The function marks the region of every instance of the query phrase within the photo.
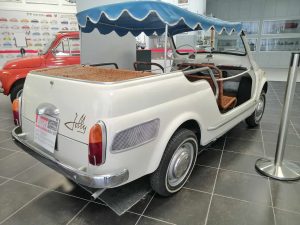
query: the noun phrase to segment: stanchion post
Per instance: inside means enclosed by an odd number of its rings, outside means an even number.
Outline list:
[[[278,137],[276,149],[275,160],[262,158],[257,160],[255,166],[258,171],[267,176],[280,180],[293,180],[300,179],[300,167],[298,164],[283,160],[284,156],[287,135],[289,123],[289,113],[291,109],[295,92],[297,73],[299,68],[300,60],[300,53],[292,53],[287,83],[287,86],[285,94],[285,100],[283,108]]]

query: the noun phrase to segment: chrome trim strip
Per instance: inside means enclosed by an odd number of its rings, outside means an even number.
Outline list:
[[[207,131],[213,131],[223,126],[233,120],[232,119],[231,117],[230,119],[229,119],[218,124],[214,126],[209,127],[208,126]],[[255,102],[253,103],[248,107],[241,112],[239,113],[241,114],[247,111],[256,105],[257,101],[253,101]]]
[[[12,130],[12,135],[15,141],[23,150],[27,152],[38,160],[51,168],[67,177],[75,182],[88,187],[95,188],[111,188],[119,185],[123,183],[129,179],[129,171],[126,169],[122,169],[111,174],[99,175],[91,175],[79,169],[76,169],[68,165],[64,164],[53,158],[50,158],[47,154],[42,152],[39,148],[36,147],[26,140],[26,135],[23,134],[21,127],[17,127]]]

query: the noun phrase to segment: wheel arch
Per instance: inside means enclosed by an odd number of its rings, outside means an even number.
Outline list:
[[[202,126],[200,125],[202,124],[195,114],[185,114],[176,118],[170,122],[164,130],[160,139],[156,146],[156,154],[153,154],[152,158],[150,160],[150,164],[148,169],[149,173],[151,173],[155,171],[158,167],[161,161],[162,157],[169,142],[172,137],[175,133],[177,131],[180,129],[185,128],[191,130],[196,134],[198,141],[198,146],[200,146],[201,134],[201,130],[203,130]]]
[[[8,93],[11,94],[11,90],[17,85],[21,83],[24,83],[25,81],[25,77],[22,77],[16,80],[14,81],[16,82],[13,82],[9,89]]]
[[[268,82],[266,81],[263,86],[262,90],[266,93],[267,93],[268,89]]]

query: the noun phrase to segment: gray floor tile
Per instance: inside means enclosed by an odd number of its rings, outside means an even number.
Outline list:
[[[169,223],[167,223],[157,220],[145,217],[141,217],[141,218],[137,225],[169,225]]]
[[[1,208],[0,213],[0,222],[2,221],[13,213],[18,209],[31,200],[43,191],[43,189],[24,184],[18,182],[12,181],[7,182],[7,183],[0,185],[0,204]]]
[[[71,181],[66,178],[62,175],[56,172],[50,168],[41,163],[33,167],[21,174],[14,178],[17,180],[43,187],[49,189],[57,191],[71,195],[83,198],[90,200],[91,198],[91,194],[86,191],[79,186],[75,184]]]
[[[269,186],[267,178],[262,178],[258,176],[253,175],[243,174],[235,172],[220,170],[218,175],[215,189],[215,193],[221,195],[235,198],[248,201],[269,205],[271,205]]]
[[[211,193],[212,191],[215,179],[217,173],[217,169],[213,168],[200,166],[196,165],[194,168],[192,173],[190,177],[185,185],[185,187],[201,191],[203,191]]]
[[[4,131],[0,130],[0,143],[10,138],[11,138],[11,133],[8,131]]]
[[[294,146],[286,145],[284,155],[284,159],[294,161],[300,162],[300,146]],[[267,143],[265,146],[266,151],[266,155],[271,158],[274,158],[275,156],[276,148],[276,144],[272,143]]]
[[[9,127],[13,127],[15,126],[12,118],[7,118],[9,119],[1,119],[0,122],[0,129],[5,129],[6,131]]]
[[[221,137],[214,142],[208,147],[210,148],[219,150],[223,150],[225,139],[224,135],[223,137]]]
[[[261,131],[259,130],[254,130],[246,129],[241,131],[240,129],[236,129],[234,128],[228,132],[228,138],[241,139],[251,140],[261,142],[262,140],[261,135]]]
[[[0,185],[7,181],[7,179],[5,178],[0,177]]]
[[[149,203],[154,194],[154,192],[152,192],[148,194],[135,205],[129,210],[132,212],[136,212],[134,213],[142,214],[142,213],[146,207]]]
[[[276,132],[262,131],[263,136],[263,140],[264,142],[273,143],[277,143],[278,136],[278,132]],[[286,141],[287,145],[291,145],[300,146],[300,139],[297,135],[288,133],[290,134],[287,135],[287,139]]]
[[[12,217],[3,223],[5,225],[36,225],[40,224],[55,225],[64,225],[74,217],[75,215],[87,202],[79,199],[56,193],[52,192],[48,192],[43,194],[29,204],[24,208],[18,212]]]
[[[300,181],[292,182],[285,182],[281,181],[271,180],[271,190],[273,201],[274,207],[276,207],[282,209],[294,211],[300,213]]]
[[[261,124],[261,128],[263,131],[267,131],[278,132],[279,130],[279,124],[275,123],[266,122],[262,122]],[[289,125],[289,127],[288,132],[294,134],[295,132],[295,131],[291,125]]]
[[[220,150],[208,149],[198,155],[196,163],[200,165],[202,165],[214,167],[218,167],[220,159],[222,152]]]
[[[276,223],[278,225],[299,225],[300,219],[300,214],[297,214],[280,210],[279,209],[275,209],[275,213]]]
[[[0,160],[0,176],[9,177],[13,177],[37,163],[38,161],[34,159],[34,158],[27,154],[19,152],[16,153],[6,158],[4,159],[6,160]]]
[[[224,150],[247,154],[262,156],[264,155],[263,147],[262,142],[253,141],[243,140],[241,139],[227,138]]]
[[[91,203],[69,224],[72,225],[96,225],[100,224],[109,225],[134,225],[138,219],[139,217],[138,215],[130,213],[126,213],[121,216],[116,215],[112,210],[105,206],[93,203]]]
[[[212,202],[207,225],[271,225],[275,224],[274,219],[273,212],[271,207],[254,204],[233,199],[226,198],[219,196],[213,196]]]
[[[180,225],[200,225],[204,224],[209,202],[210,200],[210,196],[211,195],[199,192],[183,189],[173,196],[168,198],[161,197],[156,195],[148,207],[145,213],[146,216],[157,218],[162,220]]]
[[[16,145],[14,141],[12,139],[8,139],[10,140],[7,140],[3,142],[0,143],[0,148],[1,148],[17,151],[23,151],[20,147]]]
[[[14,153],[16,152],[12,151],[0,148],[0,160]]]
[[[223,169],[231,170],[241,172],[254,174],[258,174],[257,173],[255,169],[255,163],[258,158],[261,158],[258,156],[254,156],[236,153],[232,152],[228,152],[224,151],[220,167]]]

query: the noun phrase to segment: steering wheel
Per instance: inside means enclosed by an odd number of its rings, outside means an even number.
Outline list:
[[[176,51],[185,46],[192,48],[193,52],[192,54],[190,53],[189,52],[189,57],[187,58],[191,59],[195,59],[197,52],[196,48],[193,46],[188,44],[184,44],[179,46],[175,49]]]

